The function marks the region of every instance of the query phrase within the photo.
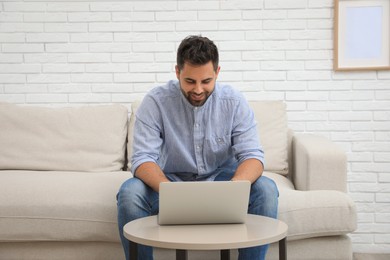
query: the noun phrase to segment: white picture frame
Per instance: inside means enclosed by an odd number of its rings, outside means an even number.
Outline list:
[[[335,0],[334,11],[334,70],[338,71],[345,70],[390,70],[390,0]]]

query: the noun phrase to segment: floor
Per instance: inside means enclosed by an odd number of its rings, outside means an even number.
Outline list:
[[[353,258],[355,260],[389,260],[390,258],[390,254],[370,254],[358,253],[354,253]]]

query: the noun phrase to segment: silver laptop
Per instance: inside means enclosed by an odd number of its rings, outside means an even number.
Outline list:
[[[160,184],[159,207],[158,224],[163,225],[196,224],[212,224],[235,223],[244,223],[246,219],[250,192],[250,181],[204,181],[202,182],[164,182]]]

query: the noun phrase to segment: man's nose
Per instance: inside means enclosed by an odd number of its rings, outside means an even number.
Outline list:
[[[194,86],[193,92],[197,94],[201,94],[203,92],[203,88],[201,84],[202,83],[196,83],[195,88]]]

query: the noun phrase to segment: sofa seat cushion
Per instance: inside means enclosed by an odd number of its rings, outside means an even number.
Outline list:
[[[132,175],[128,172],[63,172],[41,171],[0,171],[1,186],[0,193],[0,241],[6,242],[25,241],[98,241],[119,242],[119,235],[117,225],[116,195],[122,183]]]
[[[264,175],[274,180],[278,187],[279,191],[279,219],[288,224],[288,239],[293,240],[324,236],[341,235],[353,232],[356,228],[356,209],[354,203],[348,195],[340,191],[328,190],[323,190],[303,191],[295,190],[293,184],[285,177],[275,173],[265,172]]]
[[[24,106],[0,102],[0,146],[8,149],[0,149],[0,170],[50,170],[77,171],[119,171],[124,167],[127,132],[128,111],[126,107],[121,105],[101,105],[59,108]]]

